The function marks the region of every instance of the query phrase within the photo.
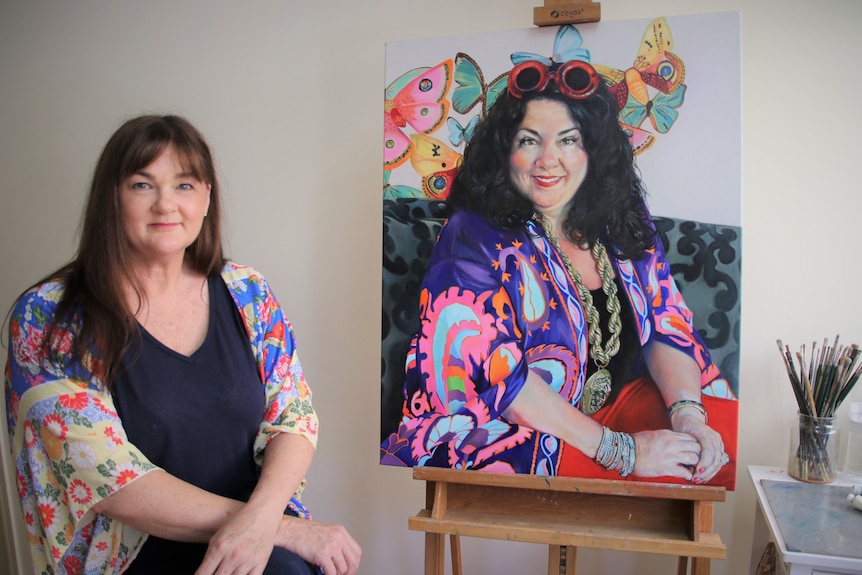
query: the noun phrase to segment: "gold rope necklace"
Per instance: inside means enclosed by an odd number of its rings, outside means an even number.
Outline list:
[[[617,287],[611,276],[611,267],[604,247],[597,239],[591,250],[593,257],[602,280],[602,289],[607,297],[607,309],[610,313],[608,325],[610,334],[606,345],[602,347],[602,336],[599,313],[595,307],[591,293],[583,284],[582,278],[567,255],[562,249],[557,237],[552,233],[550,223],[542,214],[535,213],[533,219],[537,221],[543,229],[548,240],[556,250],[575,284],[579,298],[584,309],[588,325],[589,353],[598,370],[587,379],[580,403],[580,410],[587,415],[595,414],[604,404],[611,391],[611,375],[607,367],[620,348],[620,335],[622,328],[620,316],[620,304],[617,294]]]

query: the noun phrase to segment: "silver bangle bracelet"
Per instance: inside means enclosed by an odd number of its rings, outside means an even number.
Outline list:
[[[708,422],[708,415],[704,405],[700,401],[692,400],[680,400],[673,403],[668,407],[667,412],[668,418],[670,419],[674,413],[680,409],[687,407],[692,407],[698,410],[704,416],[705,422]]]
[[[614,431],[606,427],[603,427],[601,440],[594,460],[608,470],[615,470],[623,477],[630,475],[633,471],[635,464],[635,456],[636,452],[635,443],[632,435],[627,433]]]

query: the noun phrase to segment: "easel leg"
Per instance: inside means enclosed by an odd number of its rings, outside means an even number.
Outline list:
[[[452,575],[462,575],[461,562],[460,535],[450,534],[450,549],[452,565]]]
[[[710,560],[706,558],[692,558],[692,575],[709,575],[710,571]]]
[[[549,545],[548,575],[576,575],[576,570],[577,548],[573,546]]]
[[[707,534],[711,534],[712,532],[714,517],[714,503],[710,501],[695,502],[694,511],[695,515],[694,519],[695,523],[695,540],[699,541]],[[709,575],[710,569],[710,560],[702,557],[692,557],[691,560],[692,565],[691,570],[691,575]]]
[[[426,533],[425,538],[425,575],[444,575],[445,543],[444,535],[435,533]]]

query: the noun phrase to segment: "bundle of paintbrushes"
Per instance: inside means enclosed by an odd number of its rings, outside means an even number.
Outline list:
[[[804,345],[795,354],[778,339],[778,343],[799,409],[799,422],[798,441],[793,442],[788,468],[788,474],[804,481],[827,482],[834,480],[834,454],[837,450],[835,419],[836,411],[849,394],[862,374],[862,365],[859,347],[855,344],[848,346],[841,346],[837,335],[831,347],[825,339],[820,349],[814,342],[808,350]]]

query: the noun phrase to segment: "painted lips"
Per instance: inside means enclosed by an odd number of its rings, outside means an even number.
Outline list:
[[[548,188],[554,186],[562,180],[562,177],[532,176],[533,180],[538,186]]]

